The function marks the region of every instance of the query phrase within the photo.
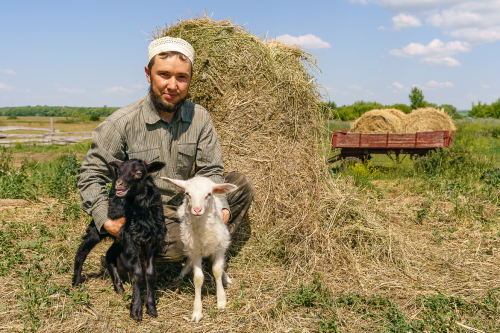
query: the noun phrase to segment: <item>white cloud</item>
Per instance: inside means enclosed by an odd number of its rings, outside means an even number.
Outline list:
[[[427,83],[427,86],[431,87],[440,88],[450,88],[454,87],[454,84],[450,82],[445,82],[439,83],[436,81],[432,80]]]
[[[487,89],[491,88],[490,87],[490,86],[486,84],[482,84],[481,87]]]
[[[446,67],[454,67],[461,66],[461,63],[457,60],[453,58],[449,57],[440,58],[436,58],[428,57],[430,58],[425,58],[421,59],[419,63],[431,66]]]
[[[350,88],[348,89],[361,90],[362,90],[362,87],[355,85],[351,85],[346,87]]]
[[[376,95],[374,93],[369,90],[365,90],[366,93],[371,96]]]
[[[473,44],[482,44],[494,42],[500,40],[500,1],[496,0],[485,0],[481,1],[467,1],[450,8],[444,9],[440,12],[435,13],[429,16],[426,21],[428,25],[441,28],[444,33],[456,38],[462,38],[466,41]]]
[[[440,8],[458,5],[465,2],[471,2],[471,0],[380,0],[378,3],[385,9],[392,11],[420,12],[425,12],[439,9]]]
[[[379,26],[378,29],[379,30],[389,30],[389,29],[383,26]]]
[[[403,89],[404,87],[403,85],[397,82],[394,82],[392,85],[399,89]]]
[[[12,70],[10,70],[0,69],[0,73],[3,73],[11,75],[16,75],[17,73]]]
[[[419,18],[416,17],[411,15],[400,14],[392,18],[393,26],[393,30],[399,30],[407,28],[413,28],[421,26],[422,24]]]
[[[14,88],[12,87],[0,82],[0,89],[11,90]]]
[[[411,58],[416,57],[422,57],[419,63],[433,66],[437,66],[452,67],[461,65],[459,61],[449,56],[459,53],[469,52],[471,49],[471,45],[465,42],[456,41],[444,43],[437,39],[435,39],[427,45],[423,45],[418,43],[411,43],[407,46],[400,49],[394,49],[389,51],[389,54],[399,57]]]
[[[411,58],[415,56],[430,57],[444,57],[453,55],[459,53],[464,52],[468,52],[471,50],[471,46],[467,43],[456,41],[444,43],[437,39],[435,39],[426,46],[419,43],[411,43],[407,46],[403,47],[401,50],[397,49],[390,50],[389,54],[399,57]]]
[[[73,89],[63,88],[59,88],[60,93],[61,92],[72,93],[78,93],[80,94],[85,92],[85,90],[83,89]]]
[[[311,49],[318,49],[331,48],[331,45],[327,42],[323,41],[318,37],[314,35],[310,34],[305,35],[296,37],[285,34],[286,35],[276,36],[276,40],[283,42],[290,45],[294,45],[298,44],[304,48]]]
[[[131,92],[132,90],[127,89],[123,87],[115,86],[110,88],[105,89],[105,92],[111,93],[124,92]]]

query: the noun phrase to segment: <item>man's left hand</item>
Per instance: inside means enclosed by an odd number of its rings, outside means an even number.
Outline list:
[[[223,221],[226,226],[229,221],[230,215],[230,214],[229,210],[224,208],[223,210],[222,208]]]

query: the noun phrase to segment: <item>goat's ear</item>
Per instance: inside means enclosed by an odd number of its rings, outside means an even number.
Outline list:
[[[147,164],[147,173],[150,174],[161,170],[166,164],[162,162],[153,162],[149,164]]]
[[[221,184],[217,184],[213,185],[213,193],[216,194],[223,194],[232,192],[238,189],[238,186],[228,183],[225,183]]]
[[[166,177],[161,177],[161,179],[167,182],[175,185],[180,188],[185,189],[185,185],[187,181],[175,179],[171,179]]]
[[[121,167],[122,162],[120,161],[111,161],[113,162],[109,162],[109,165],[117,169],[119,169],[120,165]]]

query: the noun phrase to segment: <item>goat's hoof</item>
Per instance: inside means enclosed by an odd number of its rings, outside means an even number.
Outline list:
[[[158,317],[157,311],[155,306],[154,304],[152,305],[147,304],[146,306],[147,310],[147,314],[153,317]]]
[[[227,303],[225,302],[227,301],[222,301],[224,302],[219,302],[217,305],[218,309],[223,309],[225,308]]]
[[[81,278],[79,277],[74,277],[72,282],[72,286],[74,287],[80,285],[81,281]]]
[[[195,322],[197,323],[202,319],[203,315],[201,312],[197,313],[194,313],[194,311],[191,318],[191,322]]]
[[[137,321],[141,321],[142,319],[142,307],[132,307],[131,305],[130,316],[133,318]]]
[[[114,289],[116,293],[121,295],[122,294],[124,293],[124,289],[122,285],[117,285],[119,286],[114,286]]]

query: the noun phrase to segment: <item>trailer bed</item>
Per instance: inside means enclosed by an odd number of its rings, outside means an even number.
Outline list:
[[[425,131],[413,133],[398,134],[392,133],[363,133],[349,132],[346,130],[341,130],[332,132],[332,149],[341,149],[339,154],[329,161],[333,162],[350,157],[364,159],[368,159],[371,154],[408,154],[411,156],[416,155],[420,156],[439,148],[449,148],[453,139],[454,131]]]

